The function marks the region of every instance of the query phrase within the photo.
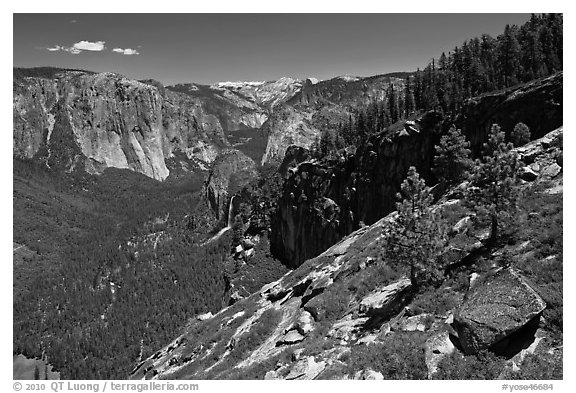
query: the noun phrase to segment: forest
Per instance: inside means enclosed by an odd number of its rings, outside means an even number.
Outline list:
[[[159,347],[167,343],[190,318],[199,313],[219,310],[226,300],[226,280],[223,273],[223,260],[228,254],[229,238],[201,247],[195,234],[188,229],[187,215],[195,209],[201,184],[198,179],[161,183],[130,171],[109,169],[101,177],[80,173],[63,176],[31,161],[14,160],[14,242],[26,245],[32,252],[26,254],[21,263],[14,264],[14,296],[13,309],[14,353],[37,358],[44,356],[67,379],[125,378],[135,361],[149,356]]]
[[[386,94],[387,99],[374,101],[365,107],[354,111],[349,117],[349,121],[341,125],[337,131],[325,130],[313,146],[317,156],[323,156],[346,146],[359,145],[371,134],[385,131],[399,121],[414,118],[417,114],[427,111],[434,111],[444,114],[456,114],[466,100],[485,93],[508,88],[515,85],[551,75],[562,70],[563,60],[563,14],[532,14],[530,20],[521,26],[507,25],[502,34],[495,38],[487,34],[467,40],[447,54],[443,52],[421,70],[405,75],[405,89],[398,91],[391,83]]]

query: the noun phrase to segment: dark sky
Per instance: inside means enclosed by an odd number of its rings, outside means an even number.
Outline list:
[[[182,82],[213,83],[219,81],[258,80],[273,80],[283,76],[326,79],[343,74],[366,76],[396,71],[410,71],[426,65],[430,58],[439,56],[442,51],[447,52],[467,39],[485,33],[496,36],[502,32],[506,24],[521,24],[530,18],[528,14],[172,14],[14,14],[14,67],[51,66],[117,72],[136,79],[154,78],[167,85]]]

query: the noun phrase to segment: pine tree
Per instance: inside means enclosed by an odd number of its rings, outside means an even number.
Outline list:
[[[531,136],[529,128],[525,123],[519,122],[515,126],[511,134],[511,138],[512,142],[516,147],[521,146],[529,142]]]
[[[418,173],[414,167],[410,167],[406,178],[401,185],[401,191],[398,195],[397,209],[398,215],[389,239],[389,253],[397,262],[409,264],[410,272],[410,278],[413,286],[417,288],[429,284],[436,285],[442,281],[443,269],[441,258],[442,251],[446,246],[446,236],[447,230],[440,217],[439,211],[432,209],[433,197],[431,190],[420,177]]]
[[[479,215],[489,218],[491,226],[489,242],[493,243],[499,237],[499,226],[502,221],[513,219],[517,209],[518,194],[517,181],[518,158],[511,143],[505,143],[505,135],[498,125],[494,124],[491,129],[488,142],[484,144],[484,155],[483,160],[476,160],[471,177],[471,185],[468,189],[467,201],[470,205]]]
[[[439,145],[435,146],[436,154],[434,158],[434,166],[433,171],[440,181],[445,182],[449,184],[453,184],[463,180],[466,174],[473,167],[473,162],[470,156],[471,152],[469,148],[470,144],[460,130],[453,125],[447,134],[442,136]]]
[[[517,38],[517,30],[516,26],[506,25],[504,32],[499,38],[499,60],[503,78],[503,83],[504,87],[508,87],[517,83],[517,77],[519,66],[520,47]]]
[[[415,104],[413,90],[410,77],[407,77],[404,92],[404,100],[405,112],[404,116],[406,117],[410,116],[415,109]]]

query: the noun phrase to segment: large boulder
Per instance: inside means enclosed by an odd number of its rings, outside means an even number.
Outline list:
[[[312,331],[314,328],[314,320],[311,314],[307,311],[303,311],[301,315],[300,315],[296,324],[296,328],[299,333],[303,335],[305,335]]]
[[[437,371],[438,365],[443,358],[450,355],[455,351],[455,347],[450,338],[448,330],[442,330],[430,336],[425,343],[425,360],[428,371],[427,378],[431,380],[433,376]]]
[[[505,268],[488,275],[480,280],[467,294],[462,305],[456,310],[453,326],[457,333],[463,349],[466,354],[474,354],[481,350],[490,348],[538,317],[546,307],[546,303],[516,270],[512,268]]]
[[[544,168],[541,175],[552,178],[556,177],[561,171],[562,167],[555,162],[550,165]]]
[[[285,334],[277,343],[276,345],[278,346],[283,345],[291,345],[302,341],[305,337],[296,330],[291,330]]]
[[[411,291],[412,287],[410,280],[405,278],[384,287],[378,289],[367,296],[360,302],[359,312],[369,317],[380,316],[384,317],[393,313],[396,312],[403,307],[408,294]]]
[[[309,356],[297,362],[285,378],[287,380],[301,379],[306,380],[310,380],[316,377],[325,369],[326,365],[325,361],[316,362],[313,356]]]

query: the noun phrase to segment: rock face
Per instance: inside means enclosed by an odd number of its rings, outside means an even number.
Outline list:
[[[518,122],[524,122],[531,130],[531,139],[540,138],[550,131],[563,125],[563,72],[548,77],[525,84],[496,92],[481,95],[466,102],[455,122],[457,127],[462,129],[470,143],[474,154],[478,155],[486,136],[493,124],[498,123],[508,136]]]
[[[83,157],[87,170],[97,171],[107,167],[127,168],[159,180],[165,179],[169,174],[165,161],[175,151],[185,152],[188,157],[207,163],[212,162],[221,147],[227,144],[218,119],[204,111],[199,103],[189,97],[160,89],[155,85],[131,80],[116,74],[108,73],[97,74],[88,72],[62,70],[49,78],[33,77],[15,78],[13,85],[14,94],[13,101],[13,152],[15,156],[31,159],[39,154],[49,157],[65,143],[76,146],[79,155],[68,158],[74,162]],[[53,136],[64,133],[59,129],[64,122],[69,125],[71,132],[64,140],[54,140]],[[56,123],[58,116],[62,121]]]
[[[392,83],[399,92],[404,86],[405,79],[384,75],[364,78],[345,78],[339,77],[315,83],[311,80],[307,80],[296,94],[286,101],[284,105],[279,105],[267,121],[263,125],[262,129],[268,133],[269,137],[265,153],[262,159],[262,164],[274,162],[280,163],[283,159],[287,148],[292,145],[308,148],[320,135],[321,129],[334,128],[348,120],[354,108],[364,106],[376,99],[384,99],[388,86]]]
[[[370,225],[395,209],[395,198],[410,166],[415,166],[420,174],[429,184],[433,179],[430,169],[440,134],[454,122],[452,118],[444,119],[439,113],[431,112],[421,117],[418,122],[410,122],[408,126],[385,134],[375,135],[355,152],[342,153],[340,157],[322,163],[312,160],[304,161],[288,174],[277,214],[273,217],[271,244],[273,253],[287,265],[293,267],[317,255],[362,224]],[[562,72],[554,76],[495,93],[486,94],[468,101],[465,105],[461,116],[454,120],[464,130],[474,152],[478,154],[487,137],[492,123],[499,123],[504,130],[512,130],[515,124],[521,121],[529,125],[533,138],[542,137],[545,133],[562,125]],[[331,93],[320,82],[309,93],[306,86],[288,102],[306,102],[316,105],[331,105],[324,102],[339,97],[348,97],[353,93]],[[288,138],[289,132],[284,134],[280,131],[287,128],[279,125],[277,132],[269,128],[270,136],[267,149],[282,149],[273,146],[275,138]],[[290,116],[303,116],[296,105],[289,110]],[[309,134],[307,126],[298,127],[298,135]],[[533,155],[545,148],[541,143],[533,149]],[[529,150],[522,152],[520,147],[519,152],[524,159]],[[263,127],[273,127],[270,119]],[[277,142],[278,147],[289,142]],[[558,168],[551,168],[552,175]]]
[[[80,162],[90,172],[100,172],[107,167],[125,168],[139,172],[159,180],[165,179],[170,173],[165,162],[176,152],[182,152],[202,169],[206,169],[221,151],[229,146],[225,132],[249,128],[260,128],[275,107],[292,98],[302,88],[302,81],[290,77],[268,82],[226,82],[209,86],[190,83],[166,87],[154,80],[135,81],[113,73],[95,73],[84,71],[50,69],[45,76],[26,77],[26,70],[15,70],[13,108],[14,131],[13,136],[13,156],[44,159],[58,157],[64,160],[68,170]],[[62,136],[67,145],[66,153],[73,153],[72,157],[60,157],[55,153],[63,142],[53,136]],[[58,130],[65,124],[64,131]]]
[[[474,354],[481,350],[489,348],[524,326],[537,317],[546,308],[546,304],[536,292],[514,269],[506,268],[498,271],[492,275],[486,277],[472,287],[461,306],[454,315],[454,321],[453,325],[458,334],[462,346],[466,354]]]
[[[180,84],[166,87],[169,90],[184,94],[200,101],[204,109],[219,120],[225,131],[234,131],[249,128],[259,128],[264,124],[275,107],[289,99],[300,90],[302,84],[300,80],[284,77],[276,81],[264,82],[220,82],[210,86],[192,83]]]
[[[203,190],[203,194],[205,199],[215,213],[217,219],[225,218],[227,221],[234,217],[228,217],[228,212],[229,196],[240,190],[245,185],[252,180],[257,177],[256,165],[253,160],[237,150],[229,149],[221,153],[213,164],[205,183]]]
[[[314,160],[306,160],[289,172],[284,187],[277,214],[272,217],[272,228],[271,245],[274,255],[289,266],[297,266],[307,259],[314,257],[346,235],[359,227],[361,222],[368,225],[373,223],[395,209],[395,197],[410,165],[415,165],[423,176],[429,179],[435,134],[432,127],[417,134],[403,137],[398,134],[388,136],[380,135],[372,137],[366,145],[360,147],[355,153],[345,152],[340,156],[321,163]],[[432,114],[424,117],[427,119],[436,116]]]

